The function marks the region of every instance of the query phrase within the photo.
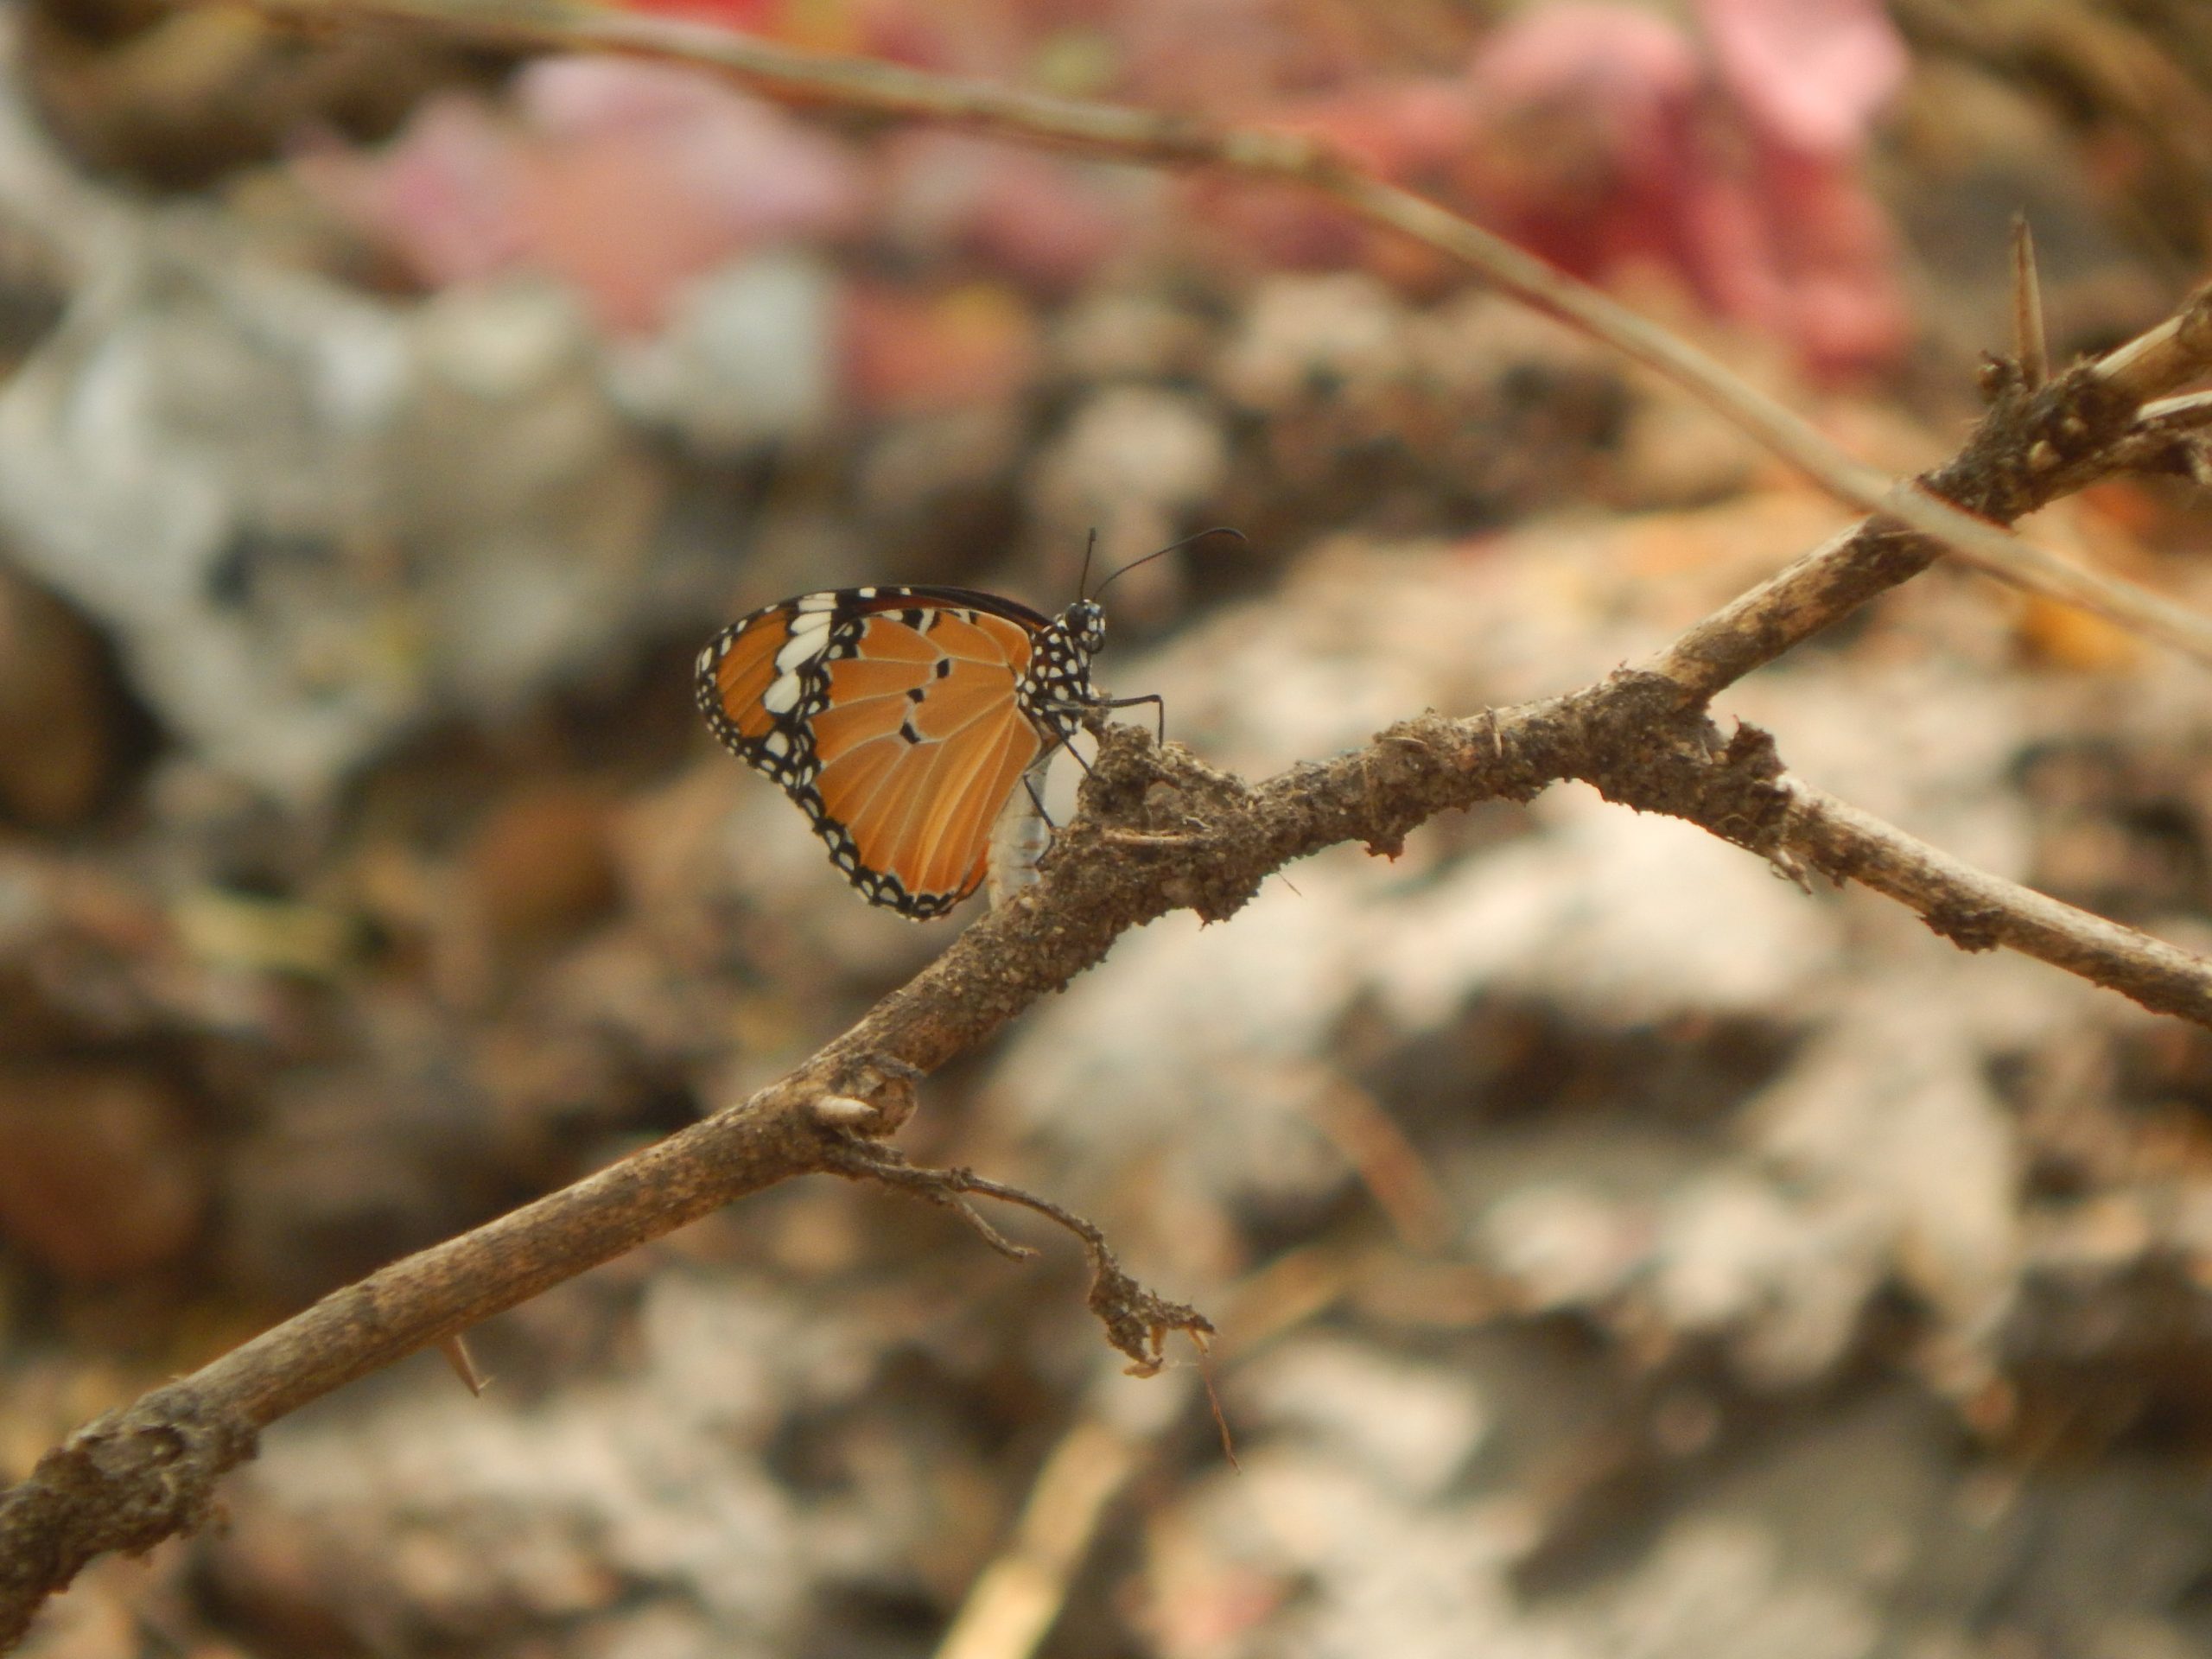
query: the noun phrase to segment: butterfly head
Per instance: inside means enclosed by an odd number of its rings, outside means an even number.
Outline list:
[[[1095,655],[1103,649],[1105,637],[1105,615],[1102,606],[1094,600],[1081,600],[1070,606],[1062,618],[1071,640],[1085,657]]]

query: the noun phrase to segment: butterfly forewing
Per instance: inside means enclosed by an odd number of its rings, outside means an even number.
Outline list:
[[[995,820],[1047,740],[1022,693],[1040,633],[1050,638],[1056,625],[1009,600],[958,588],[876,588],[813,594],[764,608],[725,629],[700,657],[696,693],[711,727],[741,757],[779,783],[805,812],[840,869],[868,899],[917,918],[941,914],[983,883]]]

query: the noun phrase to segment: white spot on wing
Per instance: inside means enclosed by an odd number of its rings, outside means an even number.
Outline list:
[[[799,677],[796,672],[785,671],[772,681],[761,697],[761,704],[770,714],[781,715],[789,714],[798,704],[801,689]],[[780,652],[777,662],[779,668],[785,666]]]
[[[793,624],[790,637],[776,654],[775,665],[780,674],[787,674],[819,657],[828,644],[829,618],[825,615],[801,619]]]

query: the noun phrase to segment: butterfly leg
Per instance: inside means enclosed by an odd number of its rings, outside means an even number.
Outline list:
[[[1083,702],[1052,702],[1044,705],[1052,715],[1081,718],[1101,711],[1130,708],[1148,704],[1154,706],[1157,715],[1156,742],[1165,743],[1165,719],[1164,699],[1160,694],[1147,694],[1126,698],[1100,698]]]
[[[1160,694],[1147,694],[1132,697],[1104,700],[1094,706],[1103,709],[1123,709],[1151,704],[1155,708],[1157,721],[1156,742],[1165,744],[1165,716],[1164,700]]]
[[[1021,783],[1028,795],[1038,818],[1043,822],[1048,830],[1056,831],[1059,826],[1051,818],[1043,798],[1038,779],[1038,767],[1033,766],[1031,770],[1023,773]],[[1045,758],[1049,759],[1050,750]]]

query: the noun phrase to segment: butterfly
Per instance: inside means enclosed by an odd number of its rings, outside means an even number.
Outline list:
[[[995,841],[1001,861],[1034,861],[1042,847],[1038,791],[1044,766],[1095,711],[1159,701],[1158,697],[1107,698],[1090,682],[1090,661],[1104,643],[1105,613],[1095,597],[1081,598],[1052,618],[1000,595],[957,587],[876,586],[810,593],[762,607],[722,629],[698,655],[694,690],[709,726],[730,749],[781,787],[805,814],[840,872],[870,901],[918,920],[942,915],[976,890],[991,873]]]

